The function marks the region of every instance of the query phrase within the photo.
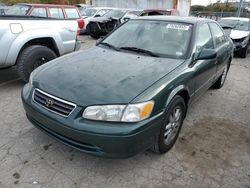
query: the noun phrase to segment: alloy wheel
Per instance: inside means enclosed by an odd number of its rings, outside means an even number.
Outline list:
[[[168,119],[167,124],[165,126],[164,139],[164,143],[167,145],[169,145],[175,137],[178,132],[179,129],[181,124],[182,111],[181,107],[178,106],[174,108],[170,114],[169,118]]]

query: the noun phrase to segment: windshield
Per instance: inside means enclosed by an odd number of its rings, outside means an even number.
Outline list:
[[[125,51],[123,50],[142,52],[142,50],[149,52],[155,56],[163,57],[176,58],[185,58],[187,54],[187,50],[190,42],[191,36],[192,25],[174,22],[158,21],[134,20],[130,20],[119,28],[99,44],[105,43],[111,45],[115,49]]]
[[[103,16],[106,17],[111,18],[109,17],[116,18],[122,18],[123,16],[126,12],[127,11],[119,10],[112,10],[108,12]]]
[[[14,5],[10,7],[8,7],[10,8],[6,10],[6,14],[9,15],[15,15],[22,16],[27,15],[28,9],[29,11],[30,6],[24,5]]]
[[[85,9],[84,8],[81,12],[82,16],[85,16],[90,17],[94,16],[94,15],[97,11],[97,9],[89,8]]]
[[[221,19],[219,22],[221,26],[226,26],[233,27],[231,28],[237,30],[248,31],[249,29],[249,21],[238,20],[234,19]]]

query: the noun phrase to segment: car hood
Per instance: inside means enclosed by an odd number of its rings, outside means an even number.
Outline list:
[[[184,62],[184,60],[180,60],[164,58],[158,58],[147,56],[139,55],[132,53],[119,52],[104,48],[99,47],[95,47],[88,50],[78,52],[59,58],[40,67],[34,74],[33,79],[34,87],[37,87],[50,94],[74,103],[80,106],[86,106],[96,104],[124,104],[128,103],[150,86]]]
[[[95,17],[97,18],[92,18],[88,21],[93,22],[105,23],[108,22],[112,20],[117,20],[120,18],[113,18],[109,17],[111,18],[105,17]]]
[[[235,30],[231,30],[230,37],[233,39],[240,39],[245,37],[249,35],[249,31],[245,31]]]

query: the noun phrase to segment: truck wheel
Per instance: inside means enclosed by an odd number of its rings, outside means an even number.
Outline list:
[[[241,49],[240,54],[241,59],[242,58],[246,58],[248,54],[248,51],[249,47],[248,49],[249,45],[248,44],[245,48]]]
[[[229,68],[229,66],[225,66],[225,67],[221,75],[217,81],[213,84],[212,88],[217,89],[218,89],[222,88],[225,82]]]
[[[17,65],[17,70],[19,75],[23,81],[28,82],[29,78],[30,75],[32,71],[41,65],[51,60],[56,58],[57,56],[52,50],[44,46],[38,45],[34,45],[28,47],[22,51],[17,60],[16,67]]]
[[[162,124],[158,138],[157,138],[155,143],[151,149],[155,152],[163,154],[170,150],[172,148],[176,141],[180,132],[182,126],[186,111],[186,105],[184,99],[180,96],[178,95],[174,97],[174,98],[170,103],[165,114],[165,118]]]

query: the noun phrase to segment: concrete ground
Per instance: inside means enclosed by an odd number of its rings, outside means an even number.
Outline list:
[[[190,108],[180,136],[172,150],[163,156],[147,151],[129,159],[117,160],[93,157],[66,146],[54,140],[37,129],[27,120],[21,103],[20,94],[23,84],[18,78],[13,69],[0,70],[0,177],[0,187],[98,187],[102,188],[107,187],[111,188],[124,187],[217,187],[250,188],[250,63],[250,56],[246,59],[234,58],[225,86],[219,90],[210,90],[194,104]],[[82,50],[94,45],[95,41],[85,35]]]

